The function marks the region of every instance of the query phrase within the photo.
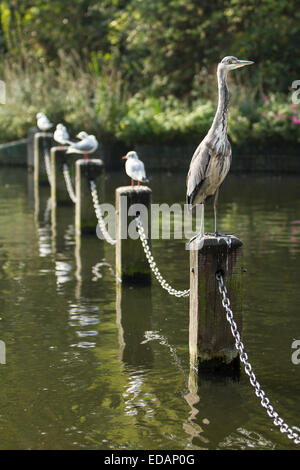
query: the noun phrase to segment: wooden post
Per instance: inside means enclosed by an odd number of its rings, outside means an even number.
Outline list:
[[[76,281],[75,288],[75,297],[79,300],[83,298],[87,298],[92,299],[98,296],[99,292],[97,288],[94,288],[101,283],[102,279],[95,282],[91,282],[94,277],[93,269],[98,262],[102,260],[105,256],[104,249],[105,251],[105,245],[99,241],[96,235],[91,237],[83,237],[79,234],[75,234],[75,270],[74,272]]]
[[[135,227],[135,213],[140,212],[142,223],[146,233],[151,234],[151,202],[152,192],[150,188],[146,186],[128,186],[116,188],[116,192],[116,272],[117,276],[122,282],[137,283],[137,282],[147,284],[151,283],[151,271],[140,240],[137,231],[134,240],[132,237]],[[132,208],[133,214],[129,208]],[[151,241],[149,243],[151,247]]]
[[[75,180],[76,193],[75,216],[75,229],[77,234],[90,233],[96,233],[96,229],[98,221],[96,217],[91,194],[90,181],[92,180],[96,181],[101,174],[103,174],[104,166],[102,160],[98,159],[88,159],[90,160],[78,159],[75,165],[76,169]]]
[[[53,133],[40,132],[34,133],[34,184],[41,185],[48,184],[48,179],[46,170],[44,156],[45,158],[45,149],[49,149],[49,157],[50,155],[50,150],[52,142],[53,137]]]
[[[67,146],[57,146],[51,148],[50,154],[51,166],[51,193],[52,205],[53,207],[63,205],[72,205],[74,204],[71,200],[69,195],[67,191],[66,185],[63,173],[63,165],[67,164],[71,175],[75,173],[73,170],[75,167],[74,163],[75,163],[74,155],[66,154]]]
[[[30,128],[27,134],[27,167],[31,169],[33,169],[34,165],[34,138],[35,134],[39,132],[39,130],[36,126]]]
[[[232,369],[239,370],[239,360],[231,330],[226,318],[226,313],[221,302],[222,298],[219,292],[216,277],[216,272],[221,272],[228,291],[228,295],[240,333],[242,326],[242,311],[241,282],[242,268],[241,264],[242,242],[237,238],[231,235],[220,237],[206,235],[202,237],[198,236],[189,243],[190,257],[190,316],[189,337],[190,359],[191,364],[194,368],[205,371],[218,370],[224,371]]]

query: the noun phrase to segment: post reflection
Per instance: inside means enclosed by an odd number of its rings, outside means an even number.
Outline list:
[[[140,367],[151,368],[153,364],[153,351],[150,343],[144,341],[146,332],[151,330],[152,320],[152,302],[151,287],[147,286],[136,288],[129,286],[124,286],[117,281],[116,288],[116,299],[117,323],[119,331],[119,357],[125,366],[134,367]]]
[[[99,261],[103,259],[105,255],[104,250],[104,245],[103,241],[99,240],[95,233],[94,235],[87,235],[83,236],[75,232],[75,277],[76,281],[75,290],[75,295],[76,299],[80,299],[81,297],[88,298],[96,298],[98,295],[98,290],[95,286],[95,282],[91,282],[94,278],[93,268]]]
[[[189,439],[190,443],[201,448],[210,448],[213,446],[217,448],[223,442],[228,440],[238,429],[242,429],[243,423],[247,422],[248,414],[243,404],[243,398],[241,394],[241,386],[236,376],[208,374],[202,372],[198,373],[196,369],[191,367],[189,376],[188,387],[189,391],[184,397],[190,409],[186,423],[184,423],[184,429],[189,435]],[[217,421],[221,424],[218,426],[214,426]]]

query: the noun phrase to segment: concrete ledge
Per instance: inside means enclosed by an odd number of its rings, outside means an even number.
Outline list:
[[[14,166],[27,167],[27,139],[23,139],[21,140],[15,141],[8,143],[4,144],[0,144],[0,166]]]

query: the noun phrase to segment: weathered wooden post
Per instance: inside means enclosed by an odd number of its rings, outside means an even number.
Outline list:
[[[87,159],[89,160],[79,159],[76,163],[75,183],[76,187],[75,222],[75,230],[77,234],[91,233],[95,233],[98,221],[97,220],[91,194],[90,180],[96,181],[103,173],[104,167],[102,160],[98,159]]]
[[[53,138],[53,134],[45,132],[38,132],[34,134],[34,184],[39,185],[49,184],[48,180],[47,167],[46,168],[47,163],[46,159],[48,157],[49,165],[49,171],[50,169],[50,150]],[[46,151],[47,153],[46,158],[45,156]]]
[[[232,235],[220,236],[206,235],[203,237],[199,236],[192,239],[188,245],[190,252],[190,314],[189,337],[190,361],[193,368],[205,371],[222,371],[239,370],[239,360],[231,330],[226,318],[226,313],[222,304],[222,298],[219,292],[216,277],[217,272],[222,273],[228,292],[232,308],[240,333],[242,325],[242,305],[241,284],[242,268],[241,264],[242,258],[242,241]]]
[[[66,184],[63,172],[64,169],[64,165],[67,165],[69,170],[73,171],[75,160],[74,155],[66,154],[67,146],[56,146],[51,148],[50,154],[51,166],[51,192],[52,206],[69,205],[73,205],[74,203],[70,198],[66,186]]]
[[[35,126],[30,128],[27,134],[27,166],[29,169],[33,169],[34,165],[34,135],[39,132],[39,129]]]
[[[120,187],[116,189],[116,268],[117,277],[123,281],[121,282],[151,284],[151,271],[142,246],[136,227],[135,218],[139,213],[146,235],[151,234],[151,204],[152,192],[150,188],[146,186],[127,186],[125,187]],[[150,246],[151,246],[150,238],[148,238]]]

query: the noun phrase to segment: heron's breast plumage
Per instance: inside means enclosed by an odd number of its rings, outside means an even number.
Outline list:
[[[197,204],[204,203],[207,198],[214,195],[217,190],[223,182],[230,168],[231,162],[231,147],[229,141],[221,138],[218,141],[218,136],[216,136],[215,141],[209,145],[204,143],[200,146],[191,163],[190,170],[188,177],[188,197],[189,203],[193,206]]]

